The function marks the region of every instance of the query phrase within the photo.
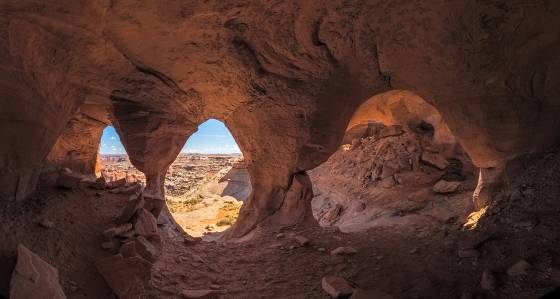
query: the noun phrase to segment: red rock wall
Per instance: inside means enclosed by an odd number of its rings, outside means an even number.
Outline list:
[[[253,183],[253,195],[244,208],[248,221],[238,220],[238,234],[242,234],[283,207],[294,174],[313,168],[327,159],[337,149],[355,109],[367,99],[389,90],[409,90],[435,107],[478,167],[495,167],[522,153],[541,151],[558,141],[560,80],[560,2],[510,1],[477,2],[467,1],[285,1],[281,3],[270,1],[137,1],[128,0],[101,2],[54,1],[48,5],[36,0],[11,0],[0,3],[0,31],[2,102],[0,138],[18,142],[0,144],[1,159],[0,182],[2,198],[22,197],[32,189],[31,176],[42,163],[66,125],[83,101],[105,103],[134,165],[147,174],[150,189],[161,190],[162,176],[186,139],[208,117],[223,120],[236,138],[246,158]]]

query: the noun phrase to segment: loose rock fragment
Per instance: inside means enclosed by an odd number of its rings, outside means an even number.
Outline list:
[[[444,180],[440,180],[433,186],[432,190],[437,193],[444,194],[446,194],[453,193],[457,191],[461,184],[460,182],[449,182]]]
[[[58,270],[49,264],[21,244],[17,247],[17,263],[11,278],[10,285],[10,299],[17,299],[44,298],[55,299],[65,299],[66,297],[59,282],[59,277]]]
[[[354,247],[346,246],[342,246],[344,247],[339,247],[331,251],[331,255],[333,256],[342,255],[352,255],[357,253],[358,251]]]
[[[348,298],[353,293],[353,289],[346,280],[340,277],[336,276],[326,276],[322,278],[322,287],[324,291],[334,298]]]
[[[136,251],[140,256],[153,263],[157,258],[160,254],[160,249],[155,245],[142,236],[138,236],[135,240],[135,247]]]
[[[521,260],[519,261],[513,265],[507,270],[507,274],[510,276],[516,276],[523,275],[527,273],[527,271],[531,266],[528,262],[524,260]]]
[[[118,216],[117,221],[120,223],[124,223],[129,222],[139,209],[143,208],[144,203],[142,194],[138,195],[133,195],[129,198],[124,207],[120,215]]]
[[[152,236],[157,234],[157,221],[153,214],[143,208],[138,211],[134,225],[134,229],[136,234],[142,236]]]

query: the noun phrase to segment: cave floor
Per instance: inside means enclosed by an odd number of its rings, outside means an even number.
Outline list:
[[[398,298],[460,298],[463,292],[471,292],[477,298],[537,298],[560,284],[558,235],[550,226],[560,222],[553,214],[532,227],[521,224],[514,234],[507,230],[461,231],[461,224],[425,218],[422,222],[404,226],[378,227],[365,232],[346,234],[332,228],[297,226],[280,229],[269,228],[258,230],[250,240],[242,242],[203,242],[188,246],[183,241],[183,235],[170,222],[159,227],[163,242],[163,252],[153,267],[151,298],[183,298],[181,294],[184,289],[207,289],[211,287],[221,290],[221,298],[329,298],[321,288],[321,278],[325,275],[335,274],[346,279],[356,288],[381,290]],[[100,247],[100,232],[111,226],[114,218],[120,211],[127,196],[87,189],[64,191],[42,188],[27,202],[10,204],[0,209],[5,214],[0,216],[0,261],[7,261],[18,243],[22,243],[59,269],[62,285],[69,298],[113,298],[111,292],[93,266],[96,260],[111,254]],[[486,269],[493,271],[499,285],[493,292],[480,289],[481,273]],[[507,269],[522,258],[532,265],[527,274],[513,277],[506,274]],[[480,257],[462,258],[457,255],[458,248],[469,242],[476,245]],[[330,251],[340,246],[351,246],[358,250],[356,254],[343,256],[331,256]],[[294,236],[303,236],[311,242],[306,246],[299,246]],[[0,290],[5,287],[9,273],[0,272]],[[51,221],[53,225],[49,229],[39,223]]]

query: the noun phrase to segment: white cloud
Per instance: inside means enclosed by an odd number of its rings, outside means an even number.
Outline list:
[[[116,137],[112,136],[114,137],[110,137],[110,140],[116,140]]]

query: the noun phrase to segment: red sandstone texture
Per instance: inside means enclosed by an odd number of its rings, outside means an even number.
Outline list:
[[[318,228],[312,215],[313,179],[306,173],[329,159],[342,145],[376,132],[376,121],[392,127],[380,136],[400,139],[401,127],[432,131],[431,148],[423,147],[419,160],[434,167],[433,176],[443,180],[460,149],[478,177],[471,207],[478,212],[467,221],[472,230],[475,216],[487,215],[482,223],[500,230],[509,219],[521,227],[535,229],[535,242],[545,248],[558,239],[547,216],[557,212],[557,203],[547,199],[556,192],[548,179],[541,180],[539,168],[555,179],[547,153],[559,141],[560,53],[560,3],[556,1],[419,1],[238,1],[69,1],[8,0],[0,2],[0,201],[3,213],[19,212],[1,225],[11,240],[4,245],[8,256],[14,253],[20,240],[30,240],[17,232],[37,213],[59,204],[55,200],[90,189],[105,192],[104,182],[93,183],[100,135],[105,125],[114,124],[134,166],[146,176],[146,187],[120,186],[143,197],[145,209],[158,221],[170,220],[165,203],[165,174],[189,136],[209,117],[223,121],[235,137],[243,153],[253,189],[235,225],[222,236],[223,240],[245,240],[267,231],[300,226]],[[92,260],[104,257],[100,250],[89,251],[76,245],[67,252],[49,248],[43,250],[44,258],[56,260],[65,271],[62,284],[66,291],[73,288],[64,279],[84,269],[82,277],[100,277],[92,269]],[[115,213],[115,207],[103,207],[100,223],[85,216],[80,223],[93,225],[83,237],[67,235],[63,242],[78,242],[104,231],[112,221],[106,213]],[[383,291],[403,296],[432,295],[440,281],[436,272],[429,283],[391,291],[386,287]],[[485,292],[498,292],[504,280],[494,273],[505,273],[500,269],[482,269],[483,282],[477,282]],[[449,194],[461,189],[453,184],[430,182],[431,191]],[[91,284],[84,296],[107,297],[108,289]],[[142,284],[123,291],[112,288],[121,296],[151,291]],[[34,192],[38,183],[63,187],[45,195]],[[557,265],[556,252],[530,262]],[[522,296],[544,292],[540,286],[523,285]],[[90,194],[86,192],[87,211],[98,209]],[[501,245],[491,246],[492,258],[499,259]],[[74,265],[62,265],[74,255],[83,258]],[[545,227],[529,219],[541,214]],[[262,293],[278,297],[286,294],[259,289]],[[524,235],[520,231],[510,231],[512,240]],[[63,231],[77,220],[68,216]],[[362,287],[364,274],[351,287]],[[89,238],[83,246],[100,246]],[[391,178],[400,173],[405,169],[399,165]],[[306,289],[308,280],[304,280],[297,290]],[[511,290],[493,297],[516,294]],[[549,279],[554,271],[544,271]]]

